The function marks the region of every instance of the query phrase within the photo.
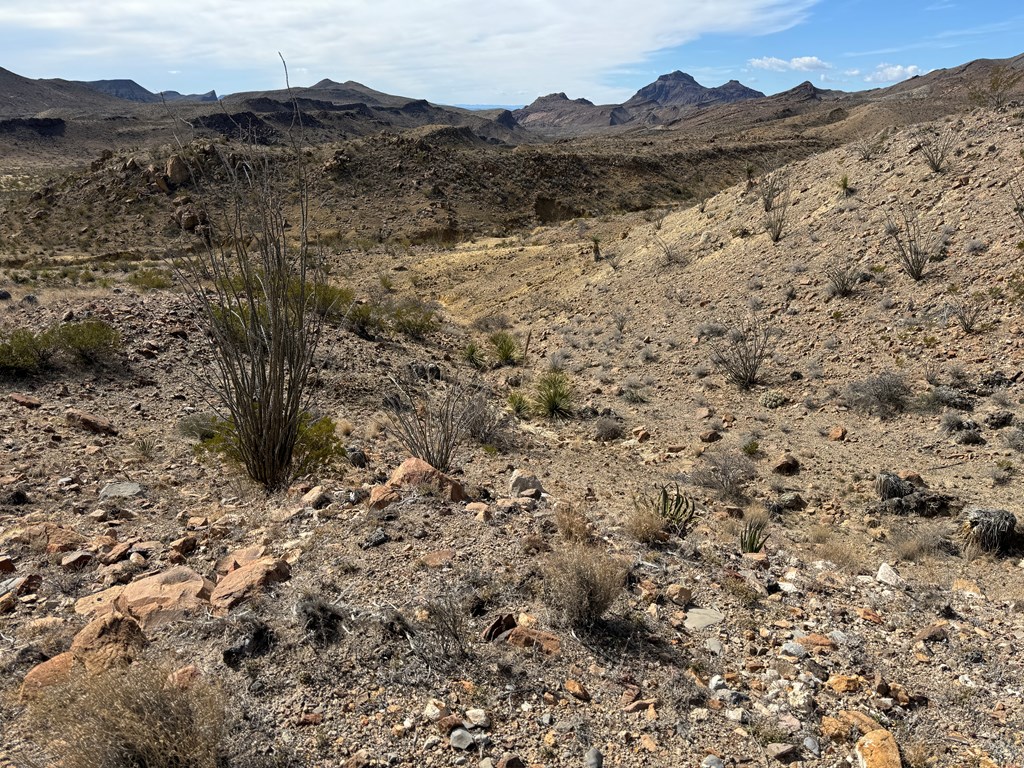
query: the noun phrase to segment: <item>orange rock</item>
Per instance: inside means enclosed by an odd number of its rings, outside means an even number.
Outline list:
[[[887,730],[879,728],[864,735],[857,743],[855,748],[860,768],[901,768],[902,763],[897,743],[892,734]]]
[[[831,441],[844,441],[848,435],[846,428],[841,425],[837,425],[829,432],[828,439]]]
[[[404,461],[393,473],[386,486],[393,489],[408,487],[427,487],[435,489],[445,498],[451,501],[467,501],[468,499],[461,484],[436,469],[421,459],[413,457]]]
[[[861,690],[863,683],[862,678],[854,676],[836,675],[831,675],[826,683],[827,686],[837,693],[852,693]]]
[[[829,637],[816,633],[812,633],[796,639],[797,643],[809,650],[817,648],[824,649],[830,649],[834,648],[834,643]]]
[[[245,565],[265,556],[267,551],[265,546],[258,545],[255,545],[230,553],[219,560],[216,566],[216,570],[218,574],[227,574]]]
[[[570,679],[565,682],[564,686],[567,692],[580,701],[587,702],[591,701],[591,697],[588,691],[583,684],[573,679]]]
[[[290,568],[286,562],[273,557],[262,557],[238,568],[225,576],[217,585],[210,596],[210,603],[217,612],[225,613],[233,607],[250,598],[268,584],[284,581],[290,578]]]
[[[855,710],[842,710],[839,714],[839,718],[851,727],[856,729],[860,734],[866,734],[881,728],[879,723],[866,714]]]
[[[439,568],[451,562],[456,557],[456,551],[453,549],[446,549],[426,553],[420,558],[422,563],[429,568]]]
[[[538,648],[547,655],[557,655],[560,651],[560,641],[557,636],[547,632],[522,626],[517,626],[508,633],[507,642],[514,646],[526,649],[531,648]]]
[[[71,425],[92,433],[114,436],[118,436],[118,431],[108,419],[76,409],[68,409],[65,414],[67,422]]]
[[[861,608],[856,608],[855,611],[859,618],[866,621],[877,624],[882,624],[884,620],[879,614],[870,608],[865,607]]]
[[[139,623],[129,616],[114,612],[88,623],[75,637],[69,651],[75,659],[83,665],[88,673],[96,674],[116,666],[129,665],[147,643]]]
[[[135,618],[144,630],[208,609],[210,596],[215,585],[186,566],[178,566],[123,586],[113,587],[80,599],[74,607],[77,614],[93,617],[102,617],[116,610]]]
[[[201,670],[195,665],[188,665],[180,668],[169,674],[167,682],[171,685],[181,690],[189,690],[202,675]]]
[[[58,655],[33,667],[26,675],[23,681],[20,693],[22,701],[31,698],[50,686],[66,684],[71,678],[72,672],[76,663],[74,657],[69,651]]]
[[[397,491],[385,485],[380,486],[375,486],[371,491],[368,502],[370,510],[378,510],[383,509],[391,504],[398,502],[401,498]]]

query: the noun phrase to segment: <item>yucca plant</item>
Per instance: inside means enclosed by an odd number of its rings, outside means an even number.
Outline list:
[[[569,418],[573,412],[573,404],[574,396],[571,384],[567,375],[560,371],[548,371],[537,380],[534,398],[534,405],[539,414],[551,419],[560,419]]]
[[[748,520],[741,531],[739,538],[740,549],[742,553],[756,553],[761,552],[770,535],[767,531],[768,525],[767,520],[761,519]]]
[[[521,352],[519,343],[515,336],[507,331],[497,331],[490,336],[489,340],[494,353],[495,358],[499,366],[513,366],[517,364],[521,358]]]

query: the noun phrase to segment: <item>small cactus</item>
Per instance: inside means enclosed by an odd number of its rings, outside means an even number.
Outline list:
[[[788,402],[788,398],[782,393],[775,390],[768,390],[761,394],[759,401],[760,405],[768,409],[776,409],[783,406]]]

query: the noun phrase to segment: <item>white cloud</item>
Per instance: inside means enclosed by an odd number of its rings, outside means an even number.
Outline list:
[[[748,64],[755,68],[781,72],[788,71],[824,71],[832,69],[832,65],[815,56],[802,56],[786,60],[774,57],[765,57],[748,60]]]
[[[865,76],[864,81],[868,83],[893,83],[905,80],[924,73],[918,65],[910,65],[908,66],[883,63],[877,66],[874,71]]]
[[[484,4],[476,0],[187,0],[108,0],[102,3],[35,0],[31,3],[0,3],[0,25],[9,41],[27,40],[23,48],[5,49],[3,66],[33,76],[131,76],[145,66],[155,73],[180,68],[195,87],[228,90],[226,81],[277,88],[282,82],[278,50],[296,73],[303,67],[311,74],[306,85],[325,76],[335,80],[356,79],[381,90],[437,100],[494,101],[511,92],[538,95],[558,90],[600,101],[630,95],[597,85],[613,70],[647,61],[654,52],[678,46],[708,34],[766,35],[798,25],[818,0],[647,0],[639,6],[619,0],[515,0]]]

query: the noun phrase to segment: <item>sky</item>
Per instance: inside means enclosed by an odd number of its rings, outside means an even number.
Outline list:
[[[1024,53],[1024,6],[1017,0],[923,0],[549,0],[281,0],[0,0],[0,67],[29,78],[132,79],[151,91],[172,90],[184,93],[258,91],[285,87],[280,54],[286,61],[292,86],[307,86],[325,78],[337,81],[355,80],[380,91],[442,103],[522,105],[555,91],[601,103],[620,103],[661,74],[682,69],[710,88],[733,78],[770,95],[809,80],[823,88],[858,90],[888,85],[918,74],[980,58],[1004,58]]]

